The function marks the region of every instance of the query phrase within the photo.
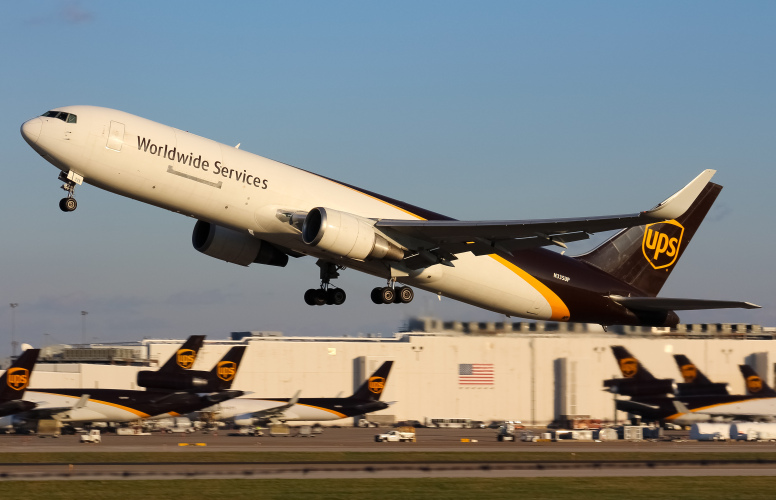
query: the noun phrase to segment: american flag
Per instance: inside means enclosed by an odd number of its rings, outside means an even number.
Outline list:
[[[459,364],[459,385],[466,386],[486,386],[494,384],[494,364]]]

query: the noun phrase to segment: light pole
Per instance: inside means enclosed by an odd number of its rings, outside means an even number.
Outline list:
[[[16,303],[10,303],[11,311],[11,324],[12,322],[11,334],[12,356],[16,356],[16,346],[17,344],[15,338],[15,309],[20,304]]]
[[[86,337],[85,320],[87,314],[88,316],[88,311],[81,311],[82,321],[82,344],[86,344]]]

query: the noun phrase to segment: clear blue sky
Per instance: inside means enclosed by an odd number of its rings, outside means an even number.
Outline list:
[[[776,2],[657,1],[565,2],[106,2],[48,1],[4,3],[0,20],[0,92],[3,104],[0,139],[4,161],[0,282],[0,356],[10,351],[11,302],[16,302],[16,339],[32,343],[80,341],[83,309],[88,340],[131,340],[146,337],[183,337],[197,332],[219,338],[234,330],[283,330],[286,334],[323,335],[396,331],[409,316],[427,314],[461,320],[501,320],[501,316],[420,292],[411,306],[375,307],[366,294],[382,281],[347,270],[339,284],[350,293],[345,306],[311,308],[301,302],[304,289],[318,285],[313,259],[294,260],[284,269],[255,266],[245,269],[206,257],[191,249],[190,236],[194,221],[86,186],[77,189],[79,208],[73,215],[60,213],[57,171],[26,146],[18,131],[22,121],[59,105],[90,104],[120,109],[329,176],[461,219],[561,217],[623,213],[649,208],[706,168],[714,168],[724,191],[663,291],[664,296],[749,300],[764,306],[762,310],[681,314],[685,322],[744,322],[776,326],[774,187],[776,183],[776,66],[774,62]],[[572,248],[574,254],[591,248],[587,241]]]

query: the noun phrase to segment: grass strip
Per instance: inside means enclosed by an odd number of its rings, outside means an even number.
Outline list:
[[[476,462],[544,462],[597,461],[601,462],[652,461],[735,461],[776,460],[776,452],[626,452],[622,453],[614,452],[212,452],[193,449],[180,452],[66,452],[0,453],[0,464],[38,463],[133,463],[154,462],[158,463],[245,462],[280,463],[393,463],[422,462],[471,463]]]
[[[443,479],[366,479],[246,480],[240,479],[226,480],[104,481],[76,481],[2,482],[2,489],[4,498],[23,498],[27,500],[53,500],[77,498],[83,500],[114,498],[141,498],[145,500],[180,498],[191,500],[221,498],[246,498],[287,500],[291,498],[313,498],[320,500],[379,498],[383,500],[433,499],[545,499],[570,498],[577,500],[636,500],[662,498],[680,498],[684,500],[712,500],[717,499],[742,500],[770,498],[776,486],[776,478],[766,477],[659,477],[628,477],[624,478],[516,478],[494,479],[465,478]]]

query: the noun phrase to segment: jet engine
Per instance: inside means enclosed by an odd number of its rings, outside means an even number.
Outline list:
[[[154,371],[140,371],[137,375],[137,386],[153,389],[164,389],[178,391],[198,391],[203,390],[208,384],[208,372],[191,371],[184,374],[173,374],[161,373]]]
[[[374,221],[349,213],[321,207],[311,209],[305,218],[302,228],[302,236],[304,243],[343,257],[361,260],[374,259],[383,259],[395,261],[401,261],[404,257],[404,250],[387,239],[376,231],[374,227]]]
[[[255,263],[281,267],[285,267],[288,261],[288,255],[265,241],[255,238],[248,234],[199,220],[193,229],[192,242],[195,249],[206,255],[228,262],[244,266]]]

